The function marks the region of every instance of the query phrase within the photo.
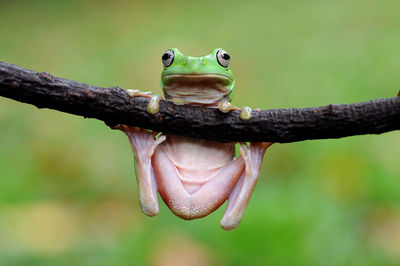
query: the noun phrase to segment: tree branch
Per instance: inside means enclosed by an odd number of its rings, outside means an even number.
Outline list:
[[[35,105],[39,108],[47,108],[82,116],[86,118],[95,118],[111,124],[125,124],[163,132],[216,140],[224,142],[237,141],[267,141],[283,143],[314,139],[340,138],[354,135],[371,134],[377,134],[400,129],[400,97],[374,100],[360,103],[350,104],[331,105],[313,108],[301,108],[254,111],[250,120],[244,121],[239,118],[240,111],[235,111],[225,114],[214,108],[204,108],[187,105],[176,105],[169,101],[161,101],[159,114],[151,115],[145,111],[149,99],[142,97],[131,97],[120,87],[103,88],[55,77],[45,72],[39,73],[0,61],[0,96]]]

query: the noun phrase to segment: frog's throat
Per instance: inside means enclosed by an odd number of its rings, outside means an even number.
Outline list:
[[[231,93],[232,79],[224,75],[212,74],[169,74],[162,78],[164,89],[163,87],[164,94],[166,99],[176,100],[185,104],[194,104],[210,106],[217,106],[220,101],[229,101],[229,94]]]

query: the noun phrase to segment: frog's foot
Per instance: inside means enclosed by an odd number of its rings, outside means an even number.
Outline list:
[[[245,120],[249,120],[251,118],[252,114],[252,110],[251,108],[247,106],[244,106],[241,108],[240,119]]]
[[[240,151],[241,155],[243,158],[245,162],[246,168],[245,166],[246,176],[258,176],[262,163],[264,155],[268,147],[272,145],[274,143],[270,142],[252,142],[249,147],[247,144],[243,143],[241,144]]]
[[[159,95],[154,95],[152,96],[151,96],[150,100],[147,106],[147,112],[154,115],[154,114],[158,113],[159,109],[159,103],[161,99],[161,96]]]
[[[167,138],[163,135],[156,139],[156,135],[158,135],[158,132],[149,131],[141,128],[124,125],[118,125],[119,129],[125,133],[128,137],[131,144],[133,150],[137,159],[141,159],[150,160],[153,154],[156,147]]]
[[[228,101],[222,101],[218,103],[218,108],[221,112],[226,113],[227,113],[233,110],[241,110],[240,117],[240,119],[244,120],[248,120],[251,118],[252,114],[252,110],[251,108],[247,106],[243,106],[242,108],[236,107],[238,106],[234,106]],[[259,109],[256,110],[259,111]]]
[[[154,177],[154,173],[151,162],[151,159],[157,146],[167,138],[162,135],[156,139],[157,132],[151,132],[140,128],[123,125],[117,125],[115,128],[124,132],[128,137],[134,153],[135,154],[137,169],[136,173],[138,185],[140,202],[143,211],[146,215],[153,216],[157,215],[159,210],[157,196],[157,185]]]
[[[143,92],[139,90],[134,89],[130,89],[126,91],[129,96],[132,97],[145,97],[150,98],[150,100],[147,106],[147,112],[154,115],[154,114],[158,113],[159,109],[159,103],[161,99],[161,96],[153,93],[149,91],[145,92]]]
[[[240,110],[240,108],[236,106],[234,106],[230,103],[232,102],[226,101],[222,101],[218,103],[218,108],[221,112],[226,113],[227,113],[233,110]]]
[[[172,98],[171,101],[176,105],[184,105],[185,104],[184,101],[178,98]]]
[[[243,216],[258,178],[262,163],[264,154],[266,150],[273,143],[265,142],[259,142],[255,143],[251,143],[249,147],[245,143],[241,145],[240,152],[245,164],[245,170],[240,179],[236,185],[229,198],[226,211],[220,223],[223,228],[227,230],[231,230],[237,227]]]
[[[125,91],[127,92],[126,93],[131,97],[145,97],[149,98],[154,94],[150,91],[148,91],[144,92],[136,89],[129,89]]]

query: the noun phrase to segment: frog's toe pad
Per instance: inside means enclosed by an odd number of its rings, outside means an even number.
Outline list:
[[[220,223],[220,226],[225,230],[232,230],[236,228],[239,224],[241,220],[241,217],[230,217],[224,216]]]
[[[141,202],[141,206],[143,213],[144,213],[148,216],[152,217],[157,215],[159,213],[159,209],[158,204],[157,202]]]

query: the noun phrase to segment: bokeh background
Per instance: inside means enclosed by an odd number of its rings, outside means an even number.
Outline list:
[[[260,178],[243,221],[235,231],[227,232],[219,227],[225,206],[204,219],[187,222],[176,218],[160,200],[160,214],[153,218],[146,217],[139,208],[132,153],[126,137],[120,132],[112,131],[100,121],[78,117],[50,110],[39,110],[31,106],[0,97],[0,265],[157,265],[400,265],[400,133],[392,132],[377,136],[360,136],[336,140],[324,140],[272,145],[265,158]],[[2,0],[0,4],[0,60],[38,71],[45,71],[58,76],[105,87],[118,86],[128,89],[151,90],[160,94],[161,55],[167,48],[176,47],[188,55],[198,56],[207,54],[216,47],[224,47],[232,56],[231,67],[236,79],[235,104],[263,108],[285,108],[318,106],[333,103],[348,103],[395,96],[400,88],[400,2],[396,0],[370,1],[360,0],[246,1],[75,1],[21,1]]]

